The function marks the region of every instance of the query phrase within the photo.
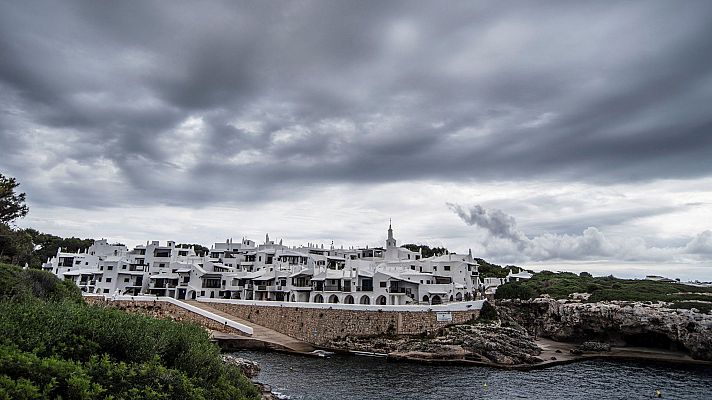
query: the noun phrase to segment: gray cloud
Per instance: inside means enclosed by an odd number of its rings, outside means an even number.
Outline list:
[[[712,254],[712,231],[705,231],[697,235],[683,246],[654,247],[640,237],[633,237],[611,240],[599,229],[593,226],[585,228],[581,234],[558,234],[546,233],[529,237],[522,232],[517,225],[515,218],[499,210],[488,210],[479,205],[468,207],[448,203],[448,207],[466,224],[482,229],[486,234],[483,240],[483,246],[486,254],[521,261],[574,260],[593,260],[658,261],[671,262],[683,260],[701,260],[698,256]]]
[[[710,176],[712,162],[706,151],[712,144],[712,121],[706,105],[712,100],[712,25],[712,6],[707,2],[687,2],[685,8],[665,1],[624,4],[522,3],[514,7],[456,2],[442,8],[433,3],[308,2],[264,3],[78,3],[20,2],[0,4],[0,106],[3,112],[0,143],[6,151],[0,166],[22,179],[31,195],[61,189],[66,181],[84,182],[63,196],[48,196],[42,201],[90,207],[120,200],[128,204],[155,202],[194,204],[251,200],[243,189],[249,186],[269,195],[277,187],[340,182],[372,183],[430,179],[457,181],[537,179],[607,183]],[[228,179],[231,184],[208,195],[183,182],[218,184]],[[180,128],[192,117],[204,122],[194,135],[180,135]],[[36,170],[22,162],[40,150],[45,156]],[[53,168],[56,179],[47,182],[35,178]],[[78,163],[75,171],[59,173],[67,160]]]

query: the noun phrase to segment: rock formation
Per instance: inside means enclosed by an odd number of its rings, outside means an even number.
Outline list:
[[[479,324],[475,323],[450,326],[442,329],[435,335],[431,337],[406,336],[388,337],[347,337],[332,341],[330,348],[334,348],[357,351],[384,353],[395,359],[444,360],[467,360],[504,365],[533,364],[542,361],[538,356],[541,350],[524,330],[500,326],[499,324]]]
[[[663,348],[686,351],[694,358],[702,360],[712,361],[712,315],[687,310],[666,308],[666,303],[616,302],[594,303],[575,302],[545,298],[538,298],[530,301],[510,300],[497,301],[497,309],[501,317],[524,328],[532,335],[550,338],[554,340],[581,343],[589,340],[609,343],[619,346],[635,346]]]

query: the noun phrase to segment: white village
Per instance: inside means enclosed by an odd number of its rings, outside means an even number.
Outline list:
[[[262,245],[247,239],[217,243],[205,254],[198,255],[193,247],[178,247],[172,240],[162,245],[156,240],[129,250],[124,244],[111,244],[105,239],[97,240],[87,249],[75,253],[63,252],[61,248],[41,267],[61,278],[73,281],[86,294],[170,297],[179,300],[193,300],[203,298],[263,301],[368,305],[434,305],[476,300],[493,293],[499,284],[531,278],[528,272],[511,273],[505,278],[480,278],[477,263],[471,251],[467,254],[450,253],[424,258],[421,253],[398,247],[390,224],[385,247],[338,248],[310,243],[305,246],[286,246],[267,237]]]

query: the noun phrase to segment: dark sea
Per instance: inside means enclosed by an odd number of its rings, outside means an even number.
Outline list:
[[[315,358],[267,352],[241,351],[237,355],[258,362],[262,369],[256,380],[269,385],[283,398],[298,399],[480,399],[655,399],[656,389],[660,390],[664,399],[712,399],[712,368],[658,363],[591,360],[532,371],[508,371],[482,367],[460,366],[436,366],[432,365],[388,362],[381,358],[335,355],[330,358]]]

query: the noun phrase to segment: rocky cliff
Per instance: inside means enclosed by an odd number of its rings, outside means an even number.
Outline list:
[[[513,300],[502,300],[497,302],[497,309],[503,319],[518,324],[527,330],[533,336],[547,337],[557,341],[580,342],[591,340],[607,342],[620,346],[637,346],[663,348],[686,351],[694,358],[702,360],[712,361],[712,315],[692,311],[666,308],[664,303],[615,302],[595,303],[587,303],[541,298],[527,301]]]

